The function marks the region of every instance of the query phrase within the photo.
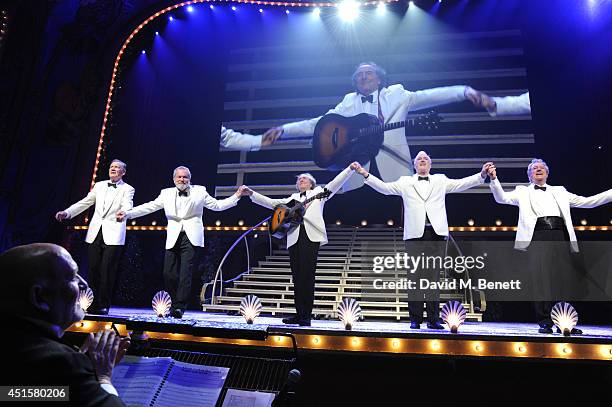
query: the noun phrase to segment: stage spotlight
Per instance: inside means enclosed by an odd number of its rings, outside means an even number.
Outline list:
[[[259,315],[262,309],[262,305],[261,301],[257,296],[253,295],[248,295],[242,299],[239,312],[245,319],[247,324],[252,324]]]
[[[146,54],[146,52],[147,51],[143,50],[142,49],[141,54]]]
[[[394,221],[391,219],[390,218],[387,222],[388,227],[389,226],[393,226],[394,225]]]
[[[169,21],[172,21],[170,22],[174,21],[174,18],[172,16],[169,16]]]
[[[586,219],[583,219],[580,221],[581,225],[586,226],[588,223]]]
[[[263,13],[263,9],[260,8],[259,11],[261,13]]]
[[[312,11],[312,15],[315,17],[319,17],[321,13],[321,11],[319,7],[317,7]]]
[[[287,9],[285,10],[286,14],[290,14],[290,11]]]
[[[190,13],[194,11],[193,7],[192,6],[188,6],[187,9],[188,12]]]
[[[448,301],[442,308],[440,315],[442,319],[448,326],[452,334],[453,333],[457,333],[460,325],[464,322],[467,316],[467,311],[461,303],[457,301]]]
[[[336,220],[335,224],[338,226],[340,226],[342,224],[341,220]]]
[[[377,14],[380,15],[384,15],[386,12],[386,6],[384,2],[379,2],[377,6]]]
[[[171,298],[168,292],[164,291],[158,291],[154,296],[152,300],[152,307],[156,315],[161,318],[165,317],[169,314],[172,303]]]
[[[495,222],[496,226],[500,226],[502,225],[502,221],[499,219],[498,218]]]
[[[156,226],[157,224],[157,222],[156,221],[152,221],[151,224],[152,226]]]
[[[345,0],[338,4],[338,15],[342,20],[347,22],[351,22],[356,19],[359,14],[359,4],[353,0]]]
[[[159,36],[159,32],[157,30],[155,33],[156,36]]]
[[[134,219],[131,223],[132,226],[135,226],[136,225],[136,221]]]
[[[571,304],[564,302],[559,302],[555,304],[551,311],[551,318],[553,322],[557,327],[563,334],[565,336],[570,336],[572,331],[577,324],[578,320],[578,314]]]
[[[468,225],[470,226],[474,226],[475,222],[473,219],[469,219],[467,222]]]
[[[239,226],[243,226],[244,224],[244,220],[239,220],[238,223]]]
[[[361,226],[367,226],[368,223],[367,220],[362,220],[361,222]]]
[[[93,303],[94,295],[92,289],[88,286],[86,290],[80,290],[78,301],[79,304],[83,311],[87,312],[87,310],[91,305]]]
[[[220,220],[216,220],[215,223],[216,226],[221,226],[221,221]]]
[[[233,6],[230,8],[234,11],[235,11],[238,9],[234,6]]]
[[[339,318],[344,325],[346,330],[351,330],[353,325],[361,318],[362,312],[358,302],[354,299],[350,298],[344,298],[337,308],[337,313]]]
[[[211,4],[209,7],[211,8],[209,9],[214,9],[214,5]]]

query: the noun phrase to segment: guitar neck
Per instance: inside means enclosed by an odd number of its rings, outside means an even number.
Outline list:
[[[371,126],[361,130],[368,135],[369,133],[373,134],[386,131],[404,127],[410,128],[415,126],[415,120],[413,119],[403,121],[390,123],[382,125],[375,126]]]

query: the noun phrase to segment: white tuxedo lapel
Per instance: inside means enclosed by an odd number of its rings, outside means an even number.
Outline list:
[[[413,175],[412,180],[413,180],[412,187],[416,192],[417,194],[424,202],[428,200],[433,190],[433,181],[431,177],[429,181],[418,181],[417,175]],[[426,187],[423,187],[417,183],[424,182],[427,184]]]
[[[100,216],[105,217],[113,206],[116,199],[119,194],[119,190],[121,189],[123,184],[119,185],[118,184],[116,188],[110,188],[107,186],[105,186],[105,190],[102,202],[103,202],[102,214]],[[111,193],[112,197],[112,198],[106,206],[107,199],[107,195]]]

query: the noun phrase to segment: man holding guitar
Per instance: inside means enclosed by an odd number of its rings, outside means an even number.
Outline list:
[[[297,192],[284,199],[272,199],[252,190],[246,186],[241,187],[243,195],[250,195],[251,200],[257,204],[272,209],[280,205],[287,205],[293,201],[302,202],[307,200],[311,201],[305,207],[301,223],[288,231],[287,240],[294,287],[294,300],[296,311],[296,316],[284,318],[282,323],[289,324],[297,324],[301,326],[311,326],[311,315],[314,301],[315,275],[319,246],[327,244],[327,237],[323,215],[324,206],[326,201],[331,198],[354,173],[354,169],[360,167],[359,163],[354,162],[340,173],[323,188],[317,185],[314,177],[307,173],[298,175],[296,184]],[[326,198],[310,200],[315,196],[321,194]]]
[[[365,62],[358,65],[352,76],[352,82],[356,91],[346,95],[340,104],[330,110],[327,114],[337,114],[346,117],[350,117],[365,113],[378,119],[379,123],[385,125],[406,120],[406,116],[408,112],[469,99],[474,105],[479,105],[480,99],[475,90],[467,86],[452,86],[435,88],[411,92],[407,90],[400,84],[391,85],[387,87],[385,81],[386,73],[384,69],[372,62]],[[407,170],[412,174],[411,157],[403,126],[384,132],[382,147],[374,153],[377,167],[383,181],[388,182],[397,180],[400,176],[405,175]],[[283,134],[290,137],[312,136],[320,117],[308,120],[285,124],[281,127],[273,129],[278,135]],[[344,187],[344,192],[363,186],[363,180],[359,177],[354,177]],[[369,161],[363,166],[369,171]],[[362,157],[354,157],[355,161]]]

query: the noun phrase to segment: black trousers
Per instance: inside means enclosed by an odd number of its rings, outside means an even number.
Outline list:
[[[88,282],[94,293],[94,300],[91,309],[110,308],[115,283],[118,272],[118,268],[124,245],[107,245],[104,243],[102,230],[101,228],[95,239],[88,247],[89,267],[89,280]]]
[[[534,293],[537,297],[562,298],[563,286],[570,283],[565,280],[569,272],[567,268],[571,266],[571,257],[569,243],[569,237],[564,225],[562,229],[547,229],[536,226],[528,252],[528,260],[534,281]],[[533,306],[538,324],[542,327],[552,327],[553,323],[550,314],[553,306],[559,300],[547,301],[534,301]],[[568,242],[562,244],[558,242]]]
[[[438,283],[441,269],[432,264],[431,266],[420,268],[413,273],[408,269],[408,281],[414,281],[415,289],[408,289],[408,303],[410,318],[412,322],[422,323],[423,319],[423,306],[425,302],[427,314],[427,320],[432,323],[439,322],[439,304],[440,294],[438,289],[420,289],[420,279]],[[418,257],[423,257],[444,256],[445,238],[444,236],[437,235],[431,226],[426,226],[424,234],[421,238],[409,239],[405,241],[406,252],[409,256]]]
[[[171,296],[173,309],[180,309],[184,311],[187,307],[191,294],[191,286],[192,276],[194,268],[197,264],[197,259],[200,251],[200,247],[192,245],[184,231],[179,234],[174,247],[165,251],[163,275],[165,288]]]
[[[310,320],[314,302],[315,280],[315,276],[318,254],[320,243],[311,241],[306,234],[303,224],[300,228],[298,240],[295,244],[288,248],[294,286],[294,300],[296,311],[296,315],[298,319]]]

